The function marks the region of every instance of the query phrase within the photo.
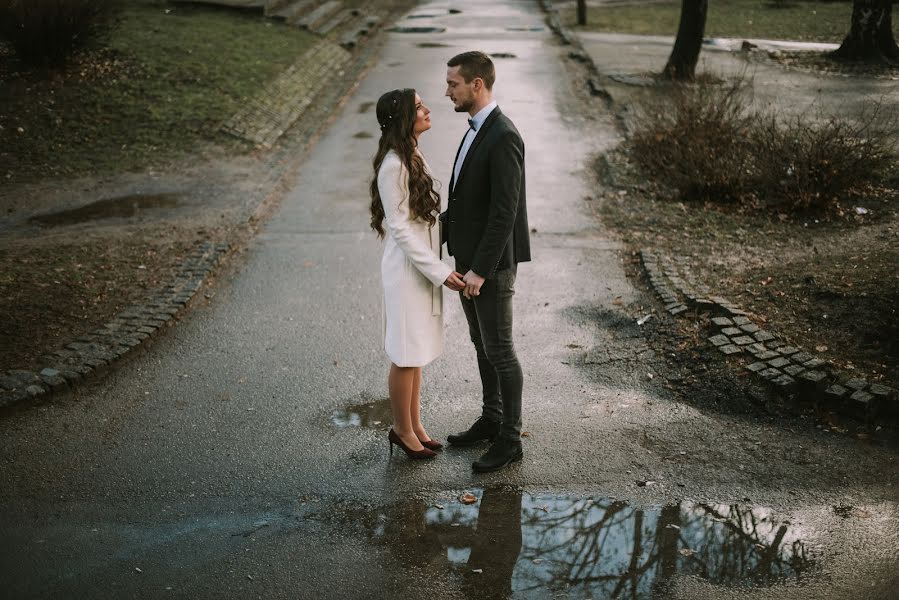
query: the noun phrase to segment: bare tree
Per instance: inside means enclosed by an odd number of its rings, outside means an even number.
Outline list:
[[[682,0],[682,5],[679,28],[672,52],[662,73],[663,78],[676,81],[691,81],[695,76],[695,70],[701,49],[708,7],[708,0]]]
[[[892,0],[854,0],[851,21],[850,30],[839,49],[831,53],[834,58],[841,59],[891,63],[899,62],[899,48],[895,40],[892,28]]]
[[[582,26],[587,24],[587,13],[586,0],[577,0],[577,24]]]

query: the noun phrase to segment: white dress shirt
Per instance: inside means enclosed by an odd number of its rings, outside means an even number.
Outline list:
[[[469,128],[463,140],[461,148],[454,166],[453,175],[453,185],[457,184],[460,171],[468,151],[476,136],[477,132],[497,105],[497,101],[492,101],[469,119]]]

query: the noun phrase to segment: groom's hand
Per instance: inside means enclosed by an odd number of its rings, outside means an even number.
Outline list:
[[[485,281],[485,278],[477,274],[473,271],[469,270],[462,279],[465,284],[465,289],[462,291],[464,296],[469,299],[474,296],[478,296],[480,292],[481,287]]]

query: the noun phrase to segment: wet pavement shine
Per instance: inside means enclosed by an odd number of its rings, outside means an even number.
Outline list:
[[[899,588],[899,478],[895,450],[819,431],[801,420],[769,419],[704,410],[676,398],[654,374],[660,362],[623,306],[652,302],[624,277],[622,245],[602,230],[591,209],[596,184],[589,173],[595,154],[619,142],[612,116],[585,111],[567,67],[567,50],[552,37],[535,2],[425,1],[389,33],[378,61],[301,166],[295,186],[238,264],[222,276],[217,293],[142,354],[73,396],[0,415],[0,582],[5,598],[469,598],[892,599]],[[527,148],[528,200],[534,262],[520,266],[515,299],[515,340],[525,373],[523,461],[495,474],[474,475],[469,465],[485,448],[447,449],[428,463],[388,454],[387,360],[381,347],[380,244],[368,228],[367,192],[378,130],[372,107],[382,92],[398,87],[415,87],[432,110],[433,129],[422,138],[422,148],[438,180],[445,183],[466,123],[443,96],[446,60],[474,47],[497,57],[496,100],[521,130]],[[469,425],[479,414],[478,377],[463,315],[453,296],[446,295],[446,354],[424,370],[423,411],[430,433],[440,439]]]

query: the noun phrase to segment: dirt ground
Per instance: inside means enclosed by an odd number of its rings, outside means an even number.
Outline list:
[[[41,356],[61,347],[110,320],[117,313],[167,283],[185,255],[200,241],[228,242],[247,230],[247,194],[251,193],[245,177],[263,169],[263,163],[249,158],[212,161],[201,168],[190,168],[163,175],[134,174],[16,187],[13,192],[0,194],[0,274],[0,365],[6,369],[36,369],[42,366]]]

